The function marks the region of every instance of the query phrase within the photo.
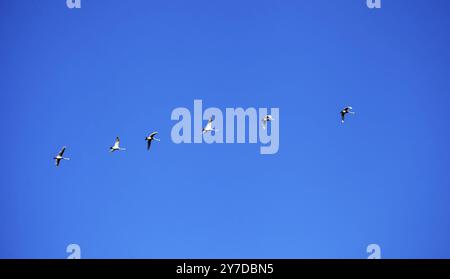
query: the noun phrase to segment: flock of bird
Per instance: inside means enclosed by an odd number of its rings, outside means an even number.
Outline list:
[[[61,160],[70,160],[70,158],[63,157],[66,147],[64,146],[61,150],[54,158],[56,167],[59,167]],[[152,141],[159,141],[161,140],[154,137],[159,133],[157,132],[152,132],[152,133],[148,135],[145,139],[147,143],[147,150],[150,150],[150,148]],[[111,153],[117,151],[124,151],[127,149],[125,148],[120,147],[120,138],[116,137],[115,143],[111,148],[110,146],[110,151]]]
[[[56,167],[59,167],[61,160],[69,160],[71,159],[63,156],[66,149],[65,145],[58,154],[53,158],[55,161]],[[154,137],[159,133],[157,132],[152,132],[144,139],[147,143],[147,150],[150,150],[151,144],[154,141],[159,141],[161,140]],[[213,127],[213,118],[211,117],[208,121],[206,125],[202,130],[202,133],[205,134],[209,132],[219,131]],[[124,151],[127,149],[120,147],[120,138],[117,136],[114,145],[110,148],[110,152],[120,151]],[[341,122],[344,123],[346,114],[356,114],[352,111],[352,107],[347,106],[340,112],[341,116]],[[270,115],[265,115],[262,120],[262,125],[263,129],[267,129],[267,123],[272,121],[275,119]]]

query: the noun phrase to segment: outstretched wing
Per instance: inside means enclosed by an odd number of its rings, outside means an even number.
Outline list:
[[[120,138],[118,137],[117,136],[115,142],[114,147],[117,148],[118,148],[120,143]]]
[[[213,120],[211,117],[208,121],[207,126],[206,124],[205,130],[212,130],[212,126]]]
[[[147,140],[147,150],[149,150],[151,145],[152,140]]]
[[[153,138],[154,136],[158,134],[158,132],[154,132],[152,133],[151,133],[149,137]]]
[[[59,159],[55,159],[56,168],[57,167],[58,167],[60,163],[61,160]]]
[[[59,156],[63,156],[64,153],[66,149],[66,147],[63,147],[59,153],[58,154]]]

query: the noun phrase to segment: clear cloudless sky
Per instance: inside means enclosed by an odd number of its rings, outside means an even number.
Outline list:
[[[382,9],[367,9],[365,0],[308,0],[286,1],[264,0],[132,0],[82,0],[82,9],[67,9],[65,0],[0,0],[0,258],[67,258],[66,247],[72,243],[80,244],[82,258],[367,258],[366,246],[373,243],[380,245],[383,258],[450,258],[450,130],[450,0],[382,0]],[[260,155],[260,144],[174,144],[169,136],[174,123],[170,117],[173,109],[184,106],[193,112],[193,99],[202,99],[204,107],[280,108],[280,149],[276,155]],[[57,169],[52,158],[65,144],[71,161],[63,161]],[[155,130],[160,132],[161,142],[155,142],[150,152],[146,151],[145,136]],[[351,105],[356,113],[341,126],[339,112],[345,105]],[[110,154],[108,150],[118,135],[127,151]]]

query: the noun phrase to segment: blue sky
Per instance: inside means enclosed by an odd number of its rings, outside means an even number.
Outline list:
[[[0,114],[2,155],[0,161],[0,258],[67,258],[66,246],[72,243],[80,244],[82,258],[367,258],[366,247],[372,243],[380,244],[383,258],[450,258],[450,186],[449,167],[450,39],[450,2],[446,0],[383,0],[380,10],[368,10],[364,0],[237,1],[82,0],[82,9],[68,10],[64,0],[0,0]],[[259,155],[260,144],[173,144],[169,135],[175,122],[169,118],[173,109],[179,107],[193,108],[193,99],[203,99],[203,107],[276,107],[280,109],[280,149],[276,155]],[[68,147],[65,155],[73,159],[56,170],[52,158],[64,144]],[[152,130],[159,130],[161,139],[147,153],[144,138]],[[341,126],[339,112],[346,105],[352,105],[357,113]],[[111,154],[107,150],[119,135],[127,152]]]

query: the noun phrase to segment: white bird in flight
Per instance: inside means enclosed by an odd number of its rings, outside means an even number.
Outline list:
[[[355,114],[355,112],[351,111],[353,108],[349,106],[346,107],[340,112],[341,116],[341,122],[344,123],[345,119],[345,115],[350,113],[351,114]]]
[[[61,160],[70,160],[70,158],[67,158],[63,157],[63,155],[66,149],[65,145],[58,154],[59,155],[57,155],[53,158],[55,161],[56,167],[58,167],[60,163]]]
[[[218,130],[212,127],[213,119],[214,118],[210,117],[206,126],[202,129],[202,133],[205,134],[212,131],[218,131]]]
[[[151,145],[151,142],[154,140],[159,141],[161,140],[154,137],[158,134],[158,132],[154,132],[152,133],[144,139],[147,141],[147,150],[149,150]]]
[[[110,152],[119,151],[124,151],[127,149],[123,148],[120,148],[120,141],[119,137],[116,137],[116,140],[114,146],[110,147]]]
[[[267,122],[273,121],[274,120],[272,116],[270,115],[265,115],[263,119],[262,118],[262,123],[263,129],[266,129],[267,125]]]

